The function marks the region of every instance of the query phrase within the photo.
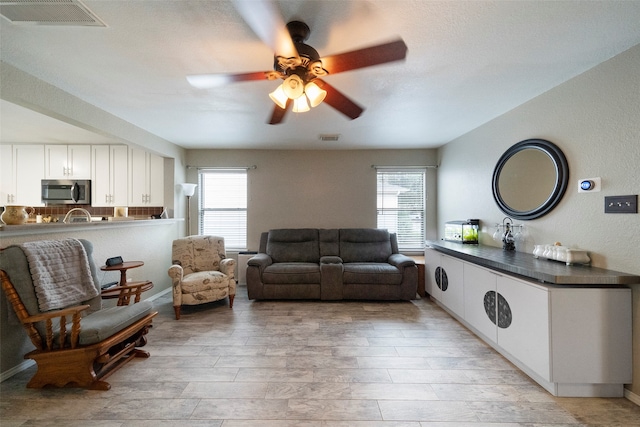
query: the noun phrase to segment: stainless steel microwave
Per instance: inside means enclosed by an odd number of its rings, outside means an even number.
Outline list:
[[[47,205],[68,204],[91,204],[91,180],[41,180],[41,201]]]

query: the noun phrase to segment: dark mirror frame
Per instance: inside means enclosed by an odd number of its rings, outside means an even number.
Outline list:
[[[522,220],[529,220],[538,218],[543,216],[550,212],[561,200],[567,188],[569,180],[569,169],[567,160],[562,151],[554,144],[546,140],[538,139],[528,139],[515,144],[506,151],[499,159],[494,170],[492,180],[492,189],[494,198],[500,209],[511,218]],[[556,174],[556,179],[554,187],[548,198],[539,206],[533,209],[526,211],[518,211],[509,206],[502,197],[499,190],[499,182],[502,169],[512,156],[526,149],[536,149],[541,151],[549,156],[554,165]]]

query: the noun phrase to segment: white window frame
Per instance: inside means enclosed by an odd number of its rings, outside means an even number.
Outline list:
[[[423,251],[426,238],[426,167],[376,167],[377,219],[377,227],[386,229],[397,235],[399,251],[407,253]],[[414,194],[408,193],[409,188],[389,181],[397,181],[396,177],[400,178],[402,174],[410,174],[416,178],[422,177],[421,182],[422,189]],[[402,203],[411,205],[402,208]]]
[[[199,234],[222,236],[225,240],[225,250],[246,250],[247,244],[247,214],[248,192],[248,168],[202,168],[198,170],[199,192]]]

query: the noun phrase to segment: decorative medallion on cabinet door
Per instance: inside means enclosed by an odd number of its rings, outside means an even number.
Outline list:
[[[497,326],[504,329],[508,328],[512,322],[512,313],[509,305],[506,299],[500,294],[493,291],[488,291],[484,297],[484,306],[486,314],[493,324],[497,322]],[[497,310],[496,307],[496,298],[497,300]]]
[[[435,271],[435,278],[437,286],[443,291],[446,291],[448,288],[448,278],[445,270],[441,267],[437,267]]]

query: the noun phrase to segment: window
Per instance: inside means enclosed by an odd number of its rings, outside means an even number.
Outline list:
[[[225,240],[225,249],[247,249],[247,169],[199,169],[200,206],[199,204],[200,234],[222,236]]]
[[[377,227],[386,229],[397,234],[399,250],[408,251],[424,250],[426,220],[425,211],[425,169],[378,169],[377,174]]]

